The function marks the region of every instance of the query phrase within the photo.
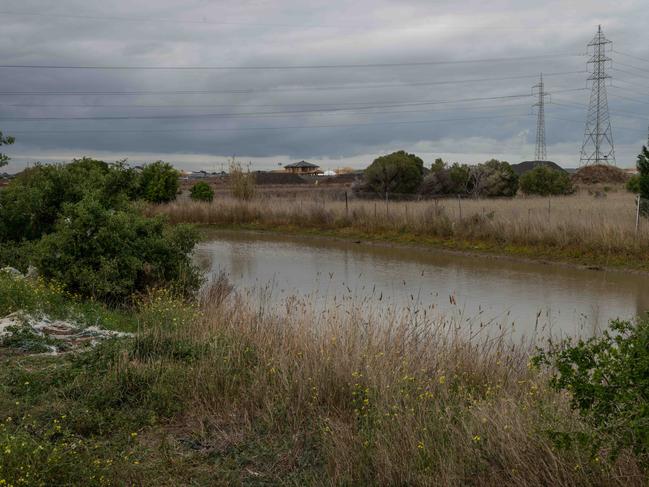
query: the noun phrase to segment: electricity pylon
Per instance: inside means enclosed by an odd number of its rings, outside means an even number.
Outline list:
[[[592,73],[588,79],[592,82],[591,94],[585,129],[584,140],[581,151],[580,160],[580,165],[601,164],[615,164],[615,154],[611,124],[608,107],[606,84],[606,80],[611,78],[606,69],[610,66],[611,58],[606,55],[607,48],[612,42],[605,37],[600,25],[595,36],[588,46],[593,53],[588,62],[592,67]]]
[[[538,108],[536,139],[535,160],[538,161],[543,161],[547,160],[545,133],[545,116],[544,114],[545,98],[549,94],[544,91],[544,84],[542,75],[541,73],[539,83],[533,86],[533,94],[538,96],[538,101],[532,106]]]

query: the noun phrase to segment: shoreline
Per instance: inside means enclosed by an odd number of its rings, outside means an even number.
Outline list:
[[[455,239],[444,239],[419,235],[389,232],[371,234],[355,231],[349,228],[331,229],[302,228],[291,225],[235,224],[195,224],[201,234],[201,240],[205,240],[205,235],[211,231],[232,231],[262,235],[269,235],[293,237],[303,237],[353,243],[382,247],[409,248],[421,250],[434,250],[455,255],[472,256],[497,260],[534,263],[605,272],[629,272],[649,276],[649,255],[647,260],[634,260],[626,256],[589,255],[583,256],[571,256],[571,250],[559,251],[546,247],[499,245],[492,242],[482,241],[459,241]]]

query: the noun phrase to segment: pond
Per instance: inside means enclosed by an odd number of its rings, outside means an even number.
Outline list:
[[[301,296],[313,301],[315,306],[328,306],[350,299],[372,303],[376,307],[413,308],[426,309],[442,318],[511,327],[514,337],[564,336],[569,335],[589,336],[602,330],[611,319],[620,318],[627,319],[649,310],[649,275],[622,271],[601,271],[562,265],[486,256],[469,255],[430,248],[383,245],[313,237],[286,236],[263,233],[218,230],[213,232],[196,248],[195,259],[207,274],[226,273],[237,288],[271,291],[271,299],[279,302],[291,296]]]

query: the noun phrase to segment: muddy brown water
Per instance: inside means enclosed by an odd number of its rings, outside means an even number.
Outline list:
[[[328,306],[352,297],[378,307],[403,307],[433,310],[442,318],[513,327],[513,336],[589,336],[602,330],[612,318],[630,319],[649,310],[649,275],[622,271],[602,271],[552,264],[456,253],[428,248],[380,245],[311,237],[289,236],[250,232],[214,230],[196,249],[195,259],[207,274],[217,274],[223,270],[238,288],[263,290],[277,301],[296,295],[305,297],[320,306]]]

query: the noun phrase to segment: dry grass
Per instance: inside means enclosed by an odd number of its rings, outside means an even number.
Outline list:
[[[331,193],[338,198],[313,197],[289,198],[276,197],[258,198],[244,203],[232,198],[218,198],[212,204],[181,202],[150,208],[151,213],[167,215],[172,223],[186,222],[199,224],[240,225],[252,224],[270,228],[289,227],[353,233],[379,236],[387,234],[409,236],[413,238],[433,238],[487,244],[493,246],[530,247],[569,257],[595,256],[600,261],[629,259],[639,261],[647,260],[649,248],[649,226],[645,221],[641,222],[639,235],[635,231],[635,209],[634,196],[625,192],[613,192],[602,198],[582,192],[572,196],[545,198],[537,197],[493,200],[447,199],[432,201],[387,202],[350,199],[346,205],[343,194]]]
[[[213,293],[219,297],[214,303],[204,300],[201,319],[196,324],[171,331],[155,330],[156,340],[147,342],[154,358],[156,343],[166,343],[165,334],[170,333],[173,341],[210,347],[198,362],[194,362],[182,385],[188,405],[183,419],[169,429],[176,441],[197,445],[205,459],[228,458],[218,473],[225,484],[231,477],[242,483],[309,485],[520,485],[538,486],[613,485],[643,485],[643,476],[632,456],[624,455],[612,466],[580,449],[557,450],[549,439],[548,430],[579,430],[585,428],[567,406],[566,398],[547,390],[543,375],[527,367],[527,349],[497,337],[470,342],[450,323],[429,322],[412,314],[375,314],[350,306],[317,313],[310,304],[290,299],[284,309],[250,306],[248,297],[234,294],[222,299],[222,282]],[[134,367],[147,366],[138,360]],[[249,457],[241,454],[252,449]]]

